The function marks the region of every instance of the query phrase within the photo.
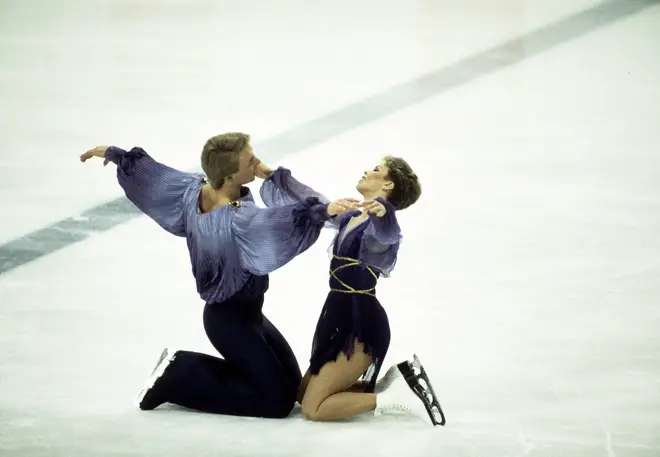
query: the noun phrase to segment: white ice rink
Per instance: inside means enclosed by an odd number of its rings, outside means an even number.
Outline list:
[[[660,2],[629,0],[363,0],[311,1],[0,0],[0,457],[174,456],[349,457],[660,456]],[[171,237],[144,216],[123,221],[122,209],[87,210],[122,196],[111,167],[77,161],[80,153],[98,144],[140,145],[159,160],[186,170],[197,168],[202,143],[213,134],[236,130],[252,134],[256,153],[272,166],[285,165],[299,178],[332,197],[355,196],[354,184],[385,154],[403,155],[418,172],[424,188],[420,202],[400,214],[404,240],[395,273],[379,283],[379,296],[391,319],[392,342],[386,366],[417,352],[426,365],[447,416],[447,426],[433,428],[408,417],[365,417],[342,423],[310,423],[295,410],[289,419],[269,420],[216,416],[167,407],[142,413],[131,403],[164,345],[215,353],[205,336],[184,240]],[[273,275],[264,310],[289,340],[304,370],[315,324],[327,290],[329,231],[313,248]]]

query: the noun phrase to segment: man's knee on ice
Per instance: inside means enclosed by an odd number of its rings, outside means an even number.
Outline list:
[[[288,416],[291,412],[296,401],[296,391],[292,392],[291,389],[273,389],[262,396],[264,404],[264,411],[268,414],[264,417],[275,418],[283,418]]]

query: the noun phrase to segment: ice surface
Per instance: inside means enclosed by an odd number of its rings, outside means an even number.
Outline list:
[[[341,423],[309,423],[296,411],[284,421],[215,416],[168,407],[149,412],[137,411],[131,403],[164,345],[212,353],[201,324],[202,303],[195,293],[184,240],[173,238],[143,217],[0,275],[0,456],[355,456],[359,455],[450,456],[660,456],[660,182],[660,62],[660,8],[655,6],[484,77],[295,154],[269,156],[272,165],[286,164],[300,179],[333,196],[355,196],[354,183],[385,154],[402,154],[417,169],[425,189],[420,203],[400,214],[405,243],[392,278],[380,281],[379,294],[391,320],[393,338],[387,366],[416,351],[424,362],[447,415],[447,427],[434,429],[407,417],[364,417]],[[79,152],[98,143],[142,144],[158,158],[183,168],[195,167],[200,145],[212,133],[240,128],[261,139],[569,15],[596,2],[487,1],[334,2],[325,6],[290,0],[267,6],[258,2],[101,2],[92,4],[68,0],[51,7],[35,1],[0,3],[0,117],[0,202],[3,212],[0,243],[119,195],[112,169],[75,162]],[[327,289],[329,231],[313,248],[274,275],[264,311],[290,341],[304,369],[314,326]]]

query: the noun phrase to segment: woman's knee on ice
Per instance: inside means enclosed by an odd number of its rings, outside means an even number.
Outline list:
[[[316,395],[312,395],[306,394],[303,398],[301,404],[301,408],[303,416],[307,419],[312,421],[316,421],[320,420],[320,416],[318,411],[321,404],[327,397],[321,397]]]

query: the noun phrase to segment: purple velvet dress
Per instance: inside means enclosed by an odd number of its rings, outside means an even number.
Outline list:
[[[332,258],[330,265],[329,292],[319,318],[313,340],[309,369],[312,374],[317,374],[323,365],[336,359],[340,352],[344,352],[348,357],[352,356],[356,339],[364,344],[365,350],[372,358],[373,362],[361,379],[367,383],[366,391],[372,392],[390,344],[390,328],[387,314],[376,296],[376,283],[381,275],[388,276],[395,264],[401,239],[401,232],[397,221],[395,208],[386,200],[377,199],[387,207],[387,214],[380,218],[371,214],[362,222],[349,228],[348,224],[351,218],[360,215],[359,211],[349,212],[330,220],[337,231],[332,247]],[[287,169],[279,168],[263,185],[260,193],[265,204],[272,207],[301,201],[313,196],[321,201],[328,201],[323,196],[295,180]]]

